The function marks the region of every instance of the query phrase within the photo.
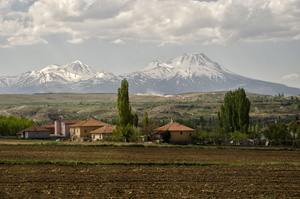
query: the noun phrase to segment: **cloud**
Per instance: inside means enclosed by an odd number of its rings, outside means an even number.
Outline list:
[[[259,1],[253,0],[248,1],[238,0],[200,1],[187,0],[183,1],[177,0],[153,0],[149,1],[139,0],[116,0],[112,1],[98,0],[62,0],[58,1],[38,0],[7,0],[0,3],[0,41],[6,40],[8,42],[0,44],[6,46],[22,45],[22,38],[24,38],[24,45],[30,45],[30,38],[37,38],[31,44],[45,43],[45,36],[62,33],[69,34],[73,39],[67,42],[74,43],[79,43],[91,38],[112,40],[117,42],[120,37],[122,41],[135,40],[142,42],[150,42],[158,45],[167,43],[184,44],[191,42],[200,41],[206,44],[217,44],[224,45],[239,42],[284,41],[300,40],[300,1],[292,0],[263,0]],[[17,2],[29,7],[22,12],[15,10],[13,5]],[[18,42],[14,41],[18,38]]]
[[[112,43],[121,45],[126,43],[124,41],[120,39],[117,39],[111,42]]]
[[[83,43],[84,41],[84,39],[82,38],[74,38],[70,40],[67,40],[68,42],[74,44]]]
[[[300,75],[295,73],[291,73],[293,74],[289,74],[282,77],[281,79],[286,80],[300,80]]]

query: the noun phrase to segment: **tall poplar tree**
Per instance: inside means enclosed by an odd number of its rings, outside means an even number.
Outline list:
[[[121,127],[125,127],[129,124],[131,123],[132,119],[131,108],[129,104],[129,100],[128,87],[129,89],[128,83],[126,79],[123,79],[121,83],[121,88],[118,89],[118,98],[117,103],[119,114],[119,119],[120,125]]]
[[[144,128],[147,128],[149,123],[148,114],[148,113],[146,110],[144,116],[143,120],[143,124]]]
[[[224,104],[220,106],[220,109],[218,113],[218,127],[226,132],[231,132],[238,131],[246,133],[248,129],[249,125],[249,121],[250,117],[249,118],[250,106],[251,104],[249,99],[247,97],[245,92],[243,88],[239,88],[238,90],[234,91],[230,91],[226,93],[224,100]]]

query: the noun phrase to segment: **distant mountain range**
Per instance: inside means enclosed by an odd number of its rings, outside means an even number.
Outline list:
[[[232,90],[242,87],[248,92],[262,94],[274,95],[279,93],[283,93],[287,95],[300,95],[300,89],[286,86],[282,84],[268,82],[249,78],[233,73],[215,62],[211,61],[208,57],[202,54],[186,54],[170,60],[166,62],[160,61],[155,61],[150,63],[140,70],[126,75],[117,76],[107,70],[97,71],[79,61],[76,61],[62,66],[54,65],[50,65],[39,71],[30,71],[17,76],[8,76],[0,77],[0,93],[5,94],[19,94],[48,93],[52,92],[59,93],[116,93],[122,79],[126,78],[129,83],[130,93],[134,94],[138,93],[159,94],[175,94],[193,92],[225,91]]]

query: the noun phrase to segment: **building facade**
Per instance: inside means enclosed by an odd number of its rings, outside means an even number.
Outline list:
[[[89,139],[91,138],[91,136],[90,132],[109,124],[93,119],[90,119],[86,121],[82,121],[77,123],[70,126],[70,136],[74,138],[78,138]]]
[[[175,144],[191,144],[192,142],[191,134],[196,131],[194,129],[190,128],[178,123],[171,121],[171,123],[165,125],[155,130],[155,137],[158,141],[163,142],[167,142]],[[164,140],[164,134],[170,134],[166,137],[168,137],[168,140]]]

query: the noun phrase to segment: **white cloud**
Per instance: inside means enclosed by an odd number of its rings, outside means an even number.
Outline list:
[[[9,43],[13,46],[25,45],[29,45],[41,43],[46,43],[44,44],[48,43],[47,41],[41,38],[30,35],[28,36],[22,36],[10,37],[7,39]]]
[[[111,42],[112,43],[121,45],[126,43],[124,41],[120,39],[117,39]]]
[[[227,44],[237,42],[254,42],[267,41],[300,40],[300,0],[251,0],[247,1],[241,0],[222,0],[209,2],[188,0],[183,1],[177,0],[152,0],[148,1],[142,0],[116,0],[112,1],[100,0],[63,0],[57,1],[37,0],[32,4],[28,5],[31,0],[19,0],[30,7],[23,12],[13,10],[13,3],[18,0],[9,0],[0,3],[0,39],[6,38],[8,43],[0,45],[7,46],[22,45],[22,37],[25,45],[40,43],[45,43],[45,36],[60,33],[67,33],[73,38],[69,43],[80,43],[89,38],[108,39],[116,41],[120,38],[160,44],[172,43],[181,44],[192,42],[199,40],[206,44]],[[28,39],[29,38],[36,38],[36,40]]]
[[[295,73],[291,73],[293,74],[289,74],[282,77],[281,79],[286,80],[300,80],[300,75]]]
[[[72,39],[67,41],[70,43],[74,44],[83,43],[84,41],[84,39],[82,38],[74,38]]]

